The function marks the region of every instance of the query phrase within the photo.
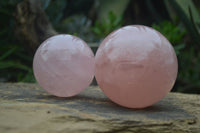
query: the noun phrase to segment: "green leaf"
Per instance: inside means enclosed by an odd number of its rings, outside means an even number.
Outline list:
[[[27,66],[15,61],[0,61],[0,70],[3,69],[13,68],[18,69],[29,71],[31,69],[28,67]]]
[[[185,48],[185,44],[181,44],[174,46],[175,51],[178,56],[180,54],[180,50],[181,50]]]
[[[196,44],[200,44],[200,37],[196,32],[196,30],[192,23],[191,16],[190,16],[192,13],[193,18],[196,18],[193,20],[195,24],[196,25],[200,23],[200,17],[198,12],[195,6],[192,1],[193,0],[165,0],[165,2],[170,4],[173,8],[179,18],[181,19],[185,26],[188,31],[195,42]],[[191,12],[190,10],[191,8]]]
[[[1,56],[0,55],[0,60],[2,60],[6,58],[10,55],[13,54],[16,49],[16,47],[13,48],[9,50]]]
[[[123,16],[117,17],[113,12],[109,12],[107,16],[107,19],[103,19],[101,22],[97,21],[95,23],[94,27],[92,27],[92,31],[97,35],[100,37],[104,37],[110,33],[114,30],[122,26],[123,22]]]

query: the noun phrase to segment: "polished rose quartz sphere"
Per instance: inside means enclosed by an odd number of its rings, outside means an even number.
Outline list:
[[[142,108],[147,107],[157,102],[163,98],[172,88],[174,84],[176,79],[178,66],[177,63],[177,58],[173,48],[169,42],[162,34],[155,30],[151,28],[146,26],[136,25],[129,26],[123,27],[113,32],[106,37],[101,44],[96,54],[95,61],[95,76],[100,87],[107,96],[114,102],[122,106],[130,108]]]
[[[50,38],[43,42],[37,50],[34,57],[33,66],[34,74],[36,79],[42,88],[51,94],[56,96],[63,97],[68,97],[73,96],[79,93],[89,86],[93,78],[94,74],[94,54],[85,42],[78,38],[74,36],[70,35],[66,35],[57,35]]]

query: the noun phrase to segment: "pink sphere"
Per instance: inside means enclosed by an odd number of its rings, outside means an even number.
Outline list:
[[[79,93],[89,86],[93,78],[94,74],[94,54],[85,42],[79,38],[71,35],[66,35],[57,35],[50,38],[43,42],[37,50],[34,57],[33,66],[34,74],[36,79],[42,88],[51,94],[56,96],[63,97],[68,97],[73,96]]]
[[[175,52],[173,48],[169,42],[162,34],[155,30],[151,28],[146,26],[136,25],[132,25],[123,27],[113,32],[106,37],[101,44],[96,54],[95,61],[95,76],[100,87],[107,96],[114,102],[122,106],[130,108],[142,108],[150,106],[155,103],[162,99],[172,88],[175,82],[177,75],[178,68],[177,59]]]

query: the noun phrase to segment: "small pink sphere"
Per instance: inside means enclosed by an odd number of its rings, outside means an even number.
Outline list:
[[[33,64],[33,68],[35,77],[41,87],[51,94],[56,96],[63,97],[68,97],[73,96],[79,93],[89,86],[93,78],[94,74],[94,54],[85,42],[79,38],[71,35],[66,35],[57,35],[50,38],[43,42],[37,50],[34,57]]]
[[[123,27],[113,32],[106,37],[101,44],[96,54],[95,61],[95,76],[100,87],[107,96],[114,102],[122,106],[130,108],[144,108],[150,106],[155,103],[162,99],[172,88],[175,82],[177,75],[178,68],[177,59],[175,52],[173,48],[169,42],[162,34],[155,30],[147,26],[135,25]]]

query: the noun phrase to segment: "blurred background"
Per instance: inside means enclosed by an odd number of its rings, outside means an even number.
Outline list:
[[[176,52],[179,63],[179,71],[176,83],[172,91],[179,92],[200,94],[200,0],[0,0],[0,82],[36,82],[33,75],[32,64],[34,54],[37,48],[43,41],[52,36],[61,33],[70,34],[78,36],[87,42],[95,53],[102,40],[111,32],[116,29],[125,25],[140,24],[150,26],[161,32],[172,44]]]

